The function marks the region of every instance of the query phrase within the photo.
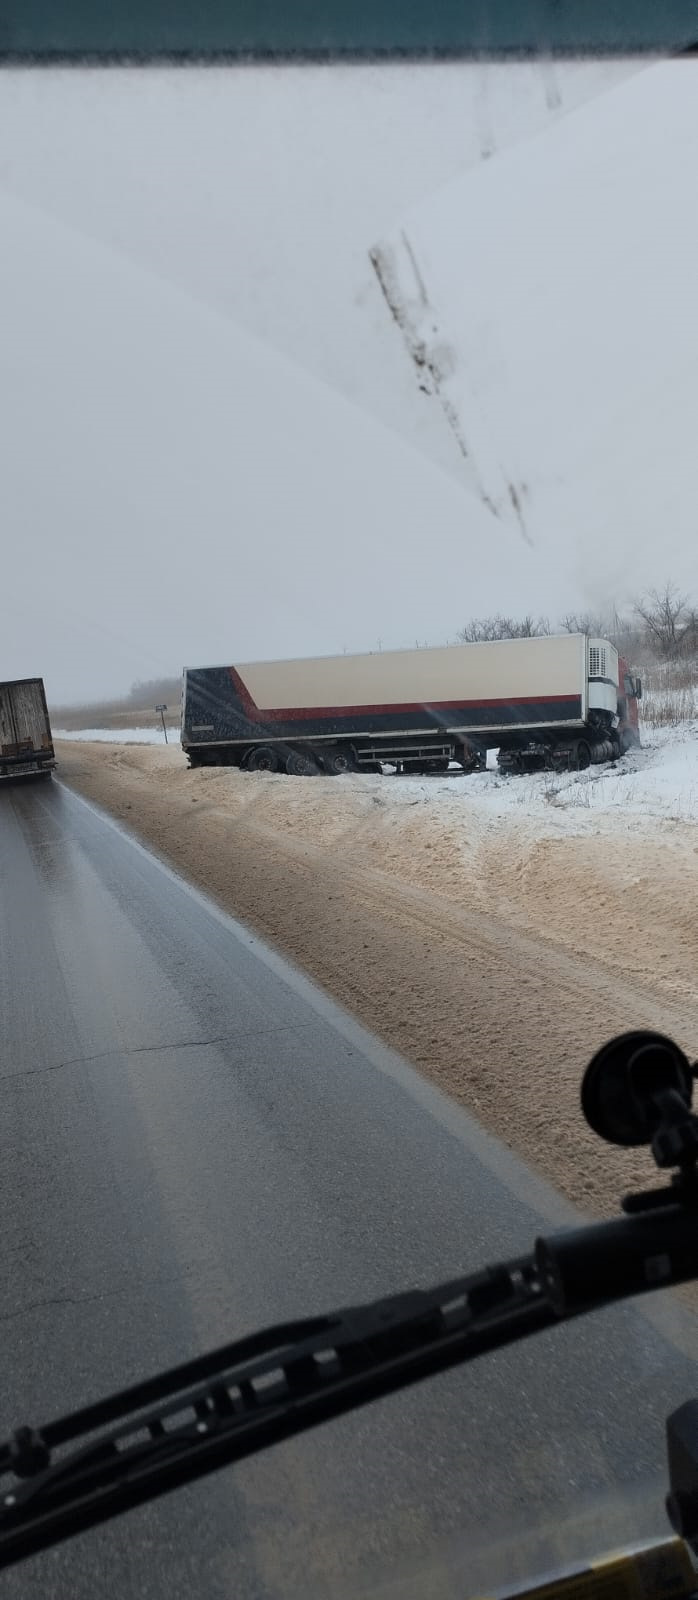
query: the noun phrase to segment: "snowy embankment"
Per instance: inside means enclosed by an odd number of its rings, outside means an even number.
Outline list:
[[[614,764],[593,767],[581,773],[556,774],[548,772],[522,777],[504,777],[495,770],[466,779],[468,803],[475,802],[494,815],[549,820],[554,812],[557,826],[575,831],[597,827],[602,818],[613,826],[622,825],[624,817],[636,827],[639,818],[687,822],[698,821],[698,719],[680,726],[642,730],[643,749],[631,752]],[[449,809],[459,801],[449,786],[449,780],[442,780],[440,788]],[[407,780],[423,790],[429,781]]]
[[[449,824],[460,819],[466,806],[471,820],[474,812],[531,822],[540,821],[557,828],[577,832],[596,827],[604,817],[616,828],[626,820],[636,827],[638,818],[688,822],[698,821],[698,716],[677,726],[643,728],[643,748],[627,755],[614,765],[604,765],[579,773],[504,776],[495,769],[468,777],[455,769],[444,777],[395,777],[388,772],[383,778],[362,775],[341,780],[341,792],[369,790],[380,796],[381,805],[400,809],[426,800]],[[68,732],[55,730],[56,739],[105,742],[113,744],[164,744],[163,731],[151,728],[93,729]],[[169,744],[179,744],[179,730],[167,730]],[[280,778],[274,782],[295,784],[300,780]]]

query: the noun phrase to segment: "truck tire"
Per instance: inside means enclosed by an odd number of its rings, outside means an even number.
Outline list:
[[[245,768],[250,771],[276,773],[279,769],[279,760],[276,752],[271,746],[256,746],[248,754],[245,761]]]
[[[577,744],[574,760],[574,764],[575,770],[580,771],[586,770],[591,764],[592,759],[590,747],[586,740],[580,739]]]
[[[319,775],[319,768],[312,753],[301,750],[290,750],[286,759],[286,772],[290,775],[301,777]]]
[[[322,752],[321,760],[324,771],[329,775],[340,776],[356,770],[356,763],[353,752],[349,746],[336,746]]]

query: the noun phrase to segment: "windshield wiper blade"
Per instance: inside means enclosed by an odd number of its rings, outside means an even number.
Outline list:
[[[542,1288],[533,1255],[424,1291],[417,1291],[264,1330],[37,1429],[19,1428],[0,1449],[0,1564],[1,1568],[219,1468],[363,1404],[551,1324],[558,1318]]]

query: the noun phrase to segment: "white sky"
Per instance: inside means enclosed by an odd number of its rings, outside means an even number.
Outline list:
[[[368,250],[432,195],[476,165],[484,177],[504,167],[506,147],[572,115],[576,106],[636,71],[627,64],[605,66],[154,69],[103,71],[4,71],[0,99],[0,285],[5,313],[0,421],[4,569],[0,677],[43,672],[53,702],[99,697],[184,664],[446,641],[468,616],[493,610],[557,610],[586,602],[575,531],[558,548],[526,546],[516,528],[492,517],[465,478],[459,448],[439,406],[423,395],[370,265]],[[466,225],[456,244],[468,259]]]

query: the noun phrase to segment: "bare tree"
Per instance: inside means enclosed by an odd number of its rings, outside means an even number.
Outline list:
[[[550,634],[551,628],[549,620],[544,617],[536,619],[530,616],[519,619],[497,615],[488,618],[472,619],[457,634],[458,640],[463,643],[490,642],[501,640],[537,637]]]
[[[645,660],[683,661],[698,656],[698,610],[673,583],[667,582],[662,589],[650,589],[628,611],[622,611],[613,603],[605,613],[587,610],[566,613],[552,629],[548,618],[529,615],[518,618],[498,614],[469,620],[455,637],[462,643],[485,642],[543,636],[555,632],[577,633],[609,639],[624,657],[639,662]]]
[[[608,636],[622,655],[626,657],[635,656],[642,648],[643,643],[642,632],[638,625],[637,617],[631,612],[619,612],[618,608],[614,606],[608,621]]]
[[[587,612],[573,612],[567,614],[560,619],[560,631],[572,634],[579,633],[599,637],[608,637],[609,624],[607,619],[598,614]]]
[[[589,636],[609,639],[615,646],[623,657],[635,659],[645,643],[642,632],[638,626],[637,619],[620,611],[615,604],[606,614],[587,611],[568,613],[560,619],[559,632],[583,633]]]
[[[661,590],[655,588],[650,590],[635,603],[634,611],[642,623],[646,643],[652,647],[660,658],[669,661],[677,661],[683,656],[696,650],[698,639],[698,617],[687,596],[679,591],[675,584],[667,582]]]
[[[137,681],[133,683],[128,695],[128,704],[137,709],[154,706],[157,702],[162,702],[175,704],[179,698],[181,690],[181,678],[169,677],[162,677],[157,679]]]

